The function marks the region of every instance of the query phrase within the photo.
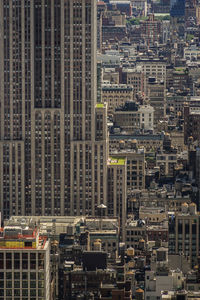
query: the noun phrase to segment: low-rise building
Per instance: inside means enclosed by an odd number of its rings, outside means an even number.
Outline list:
[[[160,207],[161,208],[157,207],[148,206],[144,207],[140,206],[139,211],[139,218],[143,220],[146,220],[147,225],[154,225],[159,224],[164,221],[167,220],[167,212],[164,208]]]
[[[66,262],[65,266],[63,282],[63,288],[64,286],[63,295],[63,300],[72,299],[77,299],[77,297],[81,297],[81,295],[83,300],[86,296],[92,296],[96,299],[100,293],[101,286],[104,284],[113,283],[112,278],[115,274],[115,272],[112,272],[108,270],[101,270],[103,269],[89,271],[83,270],[83,269],[79,267],[80,268],[71,267],[70,262]]]
[[[176,148],[178,152],[179,153],[180,153],[185,150],[186,150],[186,147],[184,143],[184,132],[182,131],[180,131],[176,130],[178,131],[173,131],[170,133],[171,143],[172,147]]]
[[[108,106],[108,114],[113,114],[115,108],[119,107],[125,104],[125,102],[129,101],[134,99],[133,87],[131,85],[119,84],[120,85],[103,84],[102,87],[102,102],[106,102]]]
[[[147,13],[148,6],[147,4],[147,0],[132,0],[132,5],[133,9],[137,9],[135,10],[141,12],[142,15],[146,17]]]
[[[178,92],[180,93],[167,93],[166,100],[166,108],[168,113],[172,113],[173,112],[176,117],[182,115],[183,117],[184,105],[187,101],[188,101],[189,97],[188,98],[187,93],[183,92]]]
[[[109,10],[113,11],[113,6],[117,6],[116,7],[120,12],[123,15],[124,14],[130,17],[132,14],[132,5],[130,0],[120,1],[122,0],[110,0],[108,6],[107,4]]]
[[[142,220],[127,220],[126,225],[126,236],[125,241],[126,249],[133,248],[134,250],[135,255],[137,255],[142,251],[140,250],[144,250],[144,247],[146,239],[146,229],[145,222]]]
[[[161,299],[162,295],[162,291],[177,290],[178,290],[183,288],[184,278],[183,273],[179,270],[171,270],[165,269],[165,267],[161,268],[160,272],[148,271],[146,271],[145,276],[145,300],[156,300]]]
[[[161,209],[165,209],[169,212],[180,212],[182,209],[182,204],[186,202],[187,204],[191,204],[191,199],[189,195],[182,196],[179,191],[176,193],[175,189],[169,192],[164,188],[159,189],[157,186],[156,188],[152,187],[147,190],[138,191],[138,190],[132,195],[135,200],[135,207],[139,208],[139,206],[145,206],[143,207],[149,206],[149,201],[153,207],[158,207]]]
[[[168,242],[168,223],[166,222],[161,225],[153,225],[147,226],[146,232],[148,239],[148,241],[157,241]]]
[[[173,87],[175,91],[183,91],[189,88],[189,73],[188,68],[184,67],[176,67],[173,71]]]
[[[155,134],[157,135],[151,134],[135,135],[115,134],[110,134],[109,139],[109,151],[111,152],[117,150],[124,149],[122,148],[131,149],[135,148],[135,144],[138,148],[144,148],[146,152],[153,150],[157,151],[163,148],[163,143],[164,135],[160,134]]]
[[[141,92],[143,94],[146,89],[146,79],[141,67],[137,67],[139,68],[131,68],[123,69],[123,83],[125,83],[129,85],[132,85],[134,90],[134,97],[137,93]]]
[[[93,250],[97,250],[95,244],[96,242],[100,243],[100,248],[107,253],[109,258],[116,259],[118,253],[119,231],[119,225],[118,218],[113,218],[110,216],[109,218],[105,218],[101,217],[99,219],[97,218],[86,218],[85,221],[85,231],[88,231],[89,235],[89,248],[87,249]],[[106,210],[106,206],[102,209]]]
[[[103,25],[102,28],[102,41],[104,42],[115,39],[121,40],[125,38],[127,35],[127,29],[125,25],[117,25],[113,26],[109,25],[107,26]]]
[[[141,129],[144,129],[146,131],[152,131],[153,133],[154,125],[154,113],[155,109],[150,105],[141,105],[139,108]]]
[[[161,81],[165,82],[166,78],[166,60],[161,58],[157,58],[151,57],[148,58],[144,57],[138,57],[136,61],[136,65],[142,67],[142,70],[146,78],[147,84],[149,80],[149,78],[154,77],[155,77],[157,81]]]
[[[104,68],[103,71],[103,81],[107,81],[111,84],[119,84],[119,72],[116,71],[115,68]]]
[[[200,56],[200,51],[199,47],[196,46],[196,45],[192,45],[188,47],[185,47],[184,50],[184,58],[187,60],[192,61],[197,60]]]
[[[89,252],[83,253],[83,266],[76,266],[71,262],[66,261],[64,266],[63,287],[63,292],[62,299],[65,300],[72,299],[70,300],[81,299],[101,299],[105,300],[109,299],[113,299],[132,300],[132,285],[131,280],[127,279],[128,275],[126,271],[125,266],[120,262],[112,267],[108,266],[105,258],[107,254],[96,250],[95,252]]]
[[[129,134],[133,133],[138,130],[149,131],[153,132],[154,110],[153,106],[147,105],[139,105],[134,102],[126,102],[124,106],[117,108],[116,109],[113,115],[114,123],[115,126],[119,126],[123,132],[124,131]]]
[[[160,176],[168,176],[173,177],[174,175],[174,169],[177,163],[177,153],[175,152],[164,152],[164,151],[162,152],[157,154],[156,157],[156,164],[160,169]]]
[[[145,274],[145,300],[156,300],[161,299],[162,295],[162,291],[168,291],[172,290],[176,291],[177,290],[181,290],[184,286],[184,276],[181,270],[177,269],[177,270],[170,269],[168,259],[168,249],[162,247],[156,250],[156,254],[153,254],[151,260],[151,271],[146,271]]]

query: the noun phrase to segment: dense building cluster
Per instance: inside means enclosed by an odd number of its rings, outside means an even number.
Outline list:
[[[200,0],[0,0],[0,209],[1,213],[0,240],[0,300],[185,300],[200,299]]]

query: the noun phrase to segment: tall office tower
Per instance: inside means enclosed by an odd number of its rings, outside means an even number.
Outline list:
[[[171,35],[171,39],[172,45],[174,42],[178,42],[179,40],[184,38],[185,32],[185,6],[186,0],[171,0],[170,3],[170,11]]]
[[[187,0],[171,0],[170,3],[170,13],[171,17],[180,17],[185,16],[185,1]]]
[[[79,215],[84,214],[95,215],[97,205],[106,201],[107,154],[106,114],[106,107],[96,107],[96,92],[97,88],[96,71],[96,0],[2,0],[0,4],[0,146],[0,195],[1,209],[4,219],[12,215]]]

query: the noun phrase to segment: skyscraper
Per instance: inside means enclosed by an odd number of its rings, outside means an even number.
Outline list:
[[[173,17],[184,17],[185,15],[185,1],[187,0],[171,0],[170,5],[170,15]]]
[[[106,108],[102,105],[97,105],[96,98],[96,0],[2,0],[0,4],[0,146],[0,199],[3,218],[7,218],[11,215],[79,215],[84,214],[95,215],[97,205],[106,201],[107,155]]]

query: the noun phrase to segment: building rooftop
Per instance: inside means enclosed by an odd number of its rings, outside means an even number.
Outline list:
[[[102,237],[104,238],[108,237],[106,238],[112,237],[116,237],[118,233],[117,230],[99,230],[95,231],[91,231],[90,234],[90,238],[92,239],[96,238],[95,239],[98,237]]]
[[[47,237],[39,235],[39,231],[38,227],[31,227],[22,225],[20,226],[5,226],[4,228],[0,228],[0,249],[30,249],[28,250],[34,249],[32,250],[39,249],[44,249],[47,241]]]
[[[144,206],[140,206],[139,211],[141,213],[145,213],[149,214],[147,213],[153,213],[151,214],[156,213],[166,213],[166,211],[162,208],[164,207],[154,207],[152,206],[148,207]]]
[[[97,5],[101,6],[99,5],[104,5],[105,7],[106,3],[103,1],[99,1],[98,0]]]
[[[97,103],[96,106],[98,108],[104,108],[104,104],[102,103]]]
[[[126,159],[122,157],[110,157],[108,160],[108,165],[114,165],[112,166],[117,165],[125,165],[126,161]]]
[[[174,72],[175,70],[175,73],[180,74],[186,74],[187,69],[184,67],[179,67],[175,68]]]
[[[144,156],[145,151],[144,151],[143,147],[141,150],[141,148],[137,149],[133,149],[125,148],[126,149],[122,149],[112,150],[112,155],[117,155],[118,153],[120,154],[129,155],[127,154],[132,154],[134,153],[136,155],[141,156],[139,157]]]
[[[102,89],[103,91],[118,90],[124,90],[131,91],[133,90],[133,86],[128,85],[124,84],[118,84],[120,85],[114,84],[104,84],[102,85]]]
[[[138,111],[138,104],[132,101],[127,102],[129,101],[127,101],[123,106],[115,108],[117,109],[115,109],[116,113],[118,110],[119,112],[124,111],[128,111],[128,112],[132,111],[136,112],[134,111]]]
[[[131,139],[130,140],[134,139],[139,140],[163,140],[164,138],[164,136],[160,134],[161,135],[150,135],[152,134],[144,135],[126,135],[110,134],[109,136],[110,140],[127,140]]]

